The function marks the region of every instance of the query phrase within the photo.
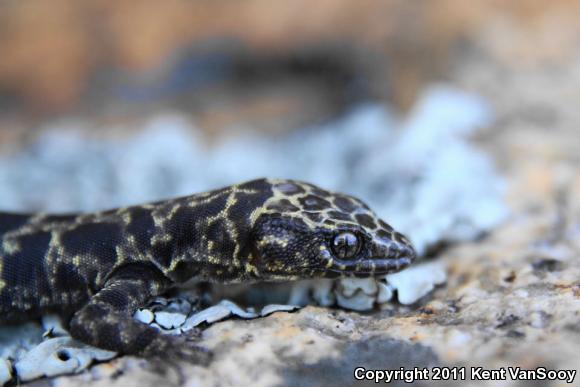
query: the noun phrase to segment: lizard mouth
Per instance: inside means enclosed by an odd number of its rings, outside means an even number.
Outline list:
[[[333,262],[332,267],[328,268],[328,271],[338,274],[360,278],[364,278],[397,272],[409,266],[413,261],[414,257],[399,257],[401,258],[389,259],[369,259],[354,261],[341,261]]]

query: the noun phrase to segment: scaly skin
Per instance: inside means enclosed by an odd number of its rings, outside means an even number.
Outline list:
[[[366,277],[402,270],[414,260],[415,253],[408,240],[380,219],[361,201],[350,196],[329,192],[310,184],[291,180],[260,179],[200,194],[148,204],[94,213],[71,215],[24,215],[0,213],[0,323],[13,323],[36,318],[45,313],[56,313],[70,320],[69,331],[74,338],[100,348],[147,357],[164,356],[184,357],[197,362],[207,361],[207,353],[182,338],[162,334],[157,330],[133,319],[132,315],[151,298],[192,279],[221,283],[290,280],[319,277],[334,278],[351,276]]]

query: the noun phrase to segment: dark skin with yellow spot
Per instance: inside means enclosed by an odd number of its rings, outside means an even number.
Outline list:
[[[170,336],[131,318],[135,311],[146,304],[148,300],[192,279],[217,283],[247,283],[261,281],[284,281],[310,278],[371,277],[399,271],[412,263],[415,253],[408,240],[379,218],[361,201],[351,196],[330,192],[310,184],[291,180],[261,179],[203,193],[144,205],[86,214],[64,215],[25,215],[0,213],[0,324],[10,324],[38,318],[43,314],[56,313],[65,318],[72,336],[80,341],[104,349],[151,358],[159,357],[180,358],[199,363],[209,361],[209,352],[182,337]]]

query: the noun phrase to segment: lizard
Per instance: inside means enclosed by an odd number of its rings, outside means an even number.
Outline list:
[[[60,314],[73,338],[99,348],[149,358],[163,357],[184,359],[198,363],[207,363],[211,355],[209,351],[190,342],[187,337],[162,334],[159,330],[135,320],[132,315],[150,299],[193,279],[213,283],[248,283],[260,281],[286,281],[311,278],[371,277],[398,271],[413,263],[416,254],[409,240],[382,220],[362,201],[352,196],[331,192],[306,182],[284,179],[258,179],[211,191],[152,203],[90,213],[66,214],[36,214],[0,213],[0,324],[12,324],[38,318],[47,313]]]

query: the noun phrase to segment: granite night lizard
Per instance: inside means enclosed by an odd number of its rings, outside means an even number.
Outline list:
[[[217,283],[240,283],[314,278],[367,277],[399,271],[412,263],[416,255],[408,239],[379,218],[365,203],[351,196],[330,192],[311,184],[292,180],[260,179],[203,193],[147,204],[91,213],[61,215],[0,213],[0,324],[11,324],[36,319],[49,312],[63,317],[73,338],[100,348],[150,358],[168,357],[203,363],[209,360],[209,352],[193,343],[185,336],[164,335],[158,330],[132,318],[133,314],[151,298],[192,279]]]

